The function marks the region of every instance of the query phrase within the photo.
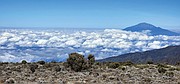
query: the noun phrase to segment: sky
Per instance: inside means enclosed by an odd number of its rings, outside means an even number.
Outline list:
[[[168,29],[179,29],[180,27],[180,0],[0,0],[0,26],[3,27],[47,27],[70,28],[123,28],[137,24],[143,22],[151,23],[151,24]]]

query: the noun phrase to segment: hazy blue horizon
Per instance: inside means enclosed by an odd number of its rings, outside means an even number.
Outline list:
[[[146,22],[166,29],[179,29],[180,27],[180,23],[179,25],[180,19],[180,4],[179,6],[180,1],[178,0],[172,0],[174,1],[166,0],[138,0],[134,1],[130,0],[91,0],[87,1],[83,0],[1,0],[0,3],[0,26],[5,27],[38,27],[45,28],[49,27],[62,28],[120,28],[120,29],[137,24],[142,22]]]

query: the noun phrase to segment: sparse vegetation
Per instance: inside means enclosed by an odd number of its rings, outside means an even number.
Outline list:
[[[61,71],[61,69],[58,65],[57,67],[56,65],[55,70],[57,72]]]
[[[133,66],[135,64],[133,62],[129,61],[121,63],[125,66]]]
[[[162,67],[159,67],[158,70],[159,73],[165,73],[167,70]]]
[[[147,61],[147,64],[153,64],[153,62],[151,61]]]
[[[120,69],[124,71],[126,68],[123,66],[119,66],[118,69]]]
[[[177,62],[176,65],[180,65],[180,62]]]
[[[165,64],[158,64],[157,67],[160,68],[171,68],[169,67]]]
[[[166,76],[171,77],[175,76],[174,75],[174,73],[172,72],[166,72]]]
[[[116,62],[112,62],[114,63],[109,63],[108,66],[109,68],[113,68],[114,69],[118,68],[120,64]]]
[[[25,64],[28,62],[26,60],[21,60],[23,61],[20,63]]]
[[[34,73],[36,71],[34,70],[38,68],[38,65],[34,64],[31,64],[30,67],[31,72]]]
[[[83,70],[87,68],[87,64],[85,63],[87,63],[86,60],[85,60],[83,55],[76,53],[71,53],[70,55],[69,53],[69,58],[67,59],[67,63],[69,67],[73,70],[77,72]]]
[[[45,64],[45,61],[38,61],[37,63],[41,64],[41,65]]]
[[[168,71],[173,71],[177,69],[173,67],[172,67],[168,69],[170,70]]]
[[[137,65],[134,67],[142,69],[150,67],[148,65],[144,64],[140,64],[138,65]]]
[[[41,82],[53,83],[58,83],[62,84],[67,83],[72,83],[85,84],[83,83],[92,84],[102,84],[107,83],[112,84],[125,83],[148,83],[146,84],[154,83],[152,84],[161,83],[171,83],[175,84],[178,83],[179,79],[178,79],[180,76],[178,75],[180,70],[178,66],[169,65],[163,64],[153,64],[149,63],[145,64],[135,64],[129,61],[127,62],[95,62],[95,59],[93,55],[88,55],[86,59],[85,59],[83,55],[76,53],[72,53],[70,54],[69,55],[69,59],[68,57],[67,62],[59,63],[61,62],[49,62],[45,63],[44,61],[40,61],[36,62],[23,64],[24,63],[0,63],[0,69],[3,73],[0,72],[0,83],[4,84],[2,83],[13,82],[9,79],[12,78],[9,76],[12,76],[14,82],[18,84],[25,84],[20,81]],[[62,82],[58,82],[60,78]],[[166,80],[163,80],[165,76]],[[53,78],[50,81],[49,78]],[[87,80],[88,81],[83,81],[83,80]],[[174,79],[176,80],[171,80]],[[76,82],[71,82],[74,81]]]
[[[95,59],[94,55],[90,54],[88,56],[88,60],[85,59],[83,55],[76,53],[71,53],[70,55],[69,53],[69,58],[67,59],[67,63],[64,63],[65,68],[66,67],[69,67],[73,70],[77,72],[83,70],[87,69],[93,67],[91,66],[95,63]]]
[[[91,65],[95,63],[95,59],[94,55],[90,54],[88,56],[88,63]]]
[[[51,63],[58,63],[54,60],[52,60]]]

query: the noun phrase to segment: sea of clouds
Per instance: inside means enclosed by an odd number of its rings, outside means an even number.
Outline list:
[[[94,54],[96,58],[97,59],[101,59],[113,56],[115,56],[127,53],[146,51],[149,50],[163,48],[172,45],[180,45],[180,36],[171,36],[161,35],[153,36],[149,35],[150,31],[136,32],[125,31],[116,29],[106,29],[99,31],[94,30],[89,31],[83,30],[72,31],[70,32],[59,30],[34,30],[12,29],[2,29],[4,30],[0,30],[0,62],[19,62],[22,60],[27,60],[28,62],[32,62],[40,60],[51,61],[65,61],[67,57],[68,59],[68,54],[73,52],[77,52],[86,56],[89,54]]]

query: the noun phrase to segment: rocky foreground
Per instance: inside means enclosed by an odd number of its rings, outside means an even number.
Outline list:
[[[73,71],[69,68],[65,68],[62,63],[47,63],[43,64],[35,63],[28,63],[24,64],[20,63],[0,63],[0,84],[14,84],[12,83],[19,84],[180,84],[180,71],[179,66],[164,65],[146,64],[126,65],[118,66],[118,68],[109,67],[98,63],[95,63],[92,68],[83,71],[77,72]]]

